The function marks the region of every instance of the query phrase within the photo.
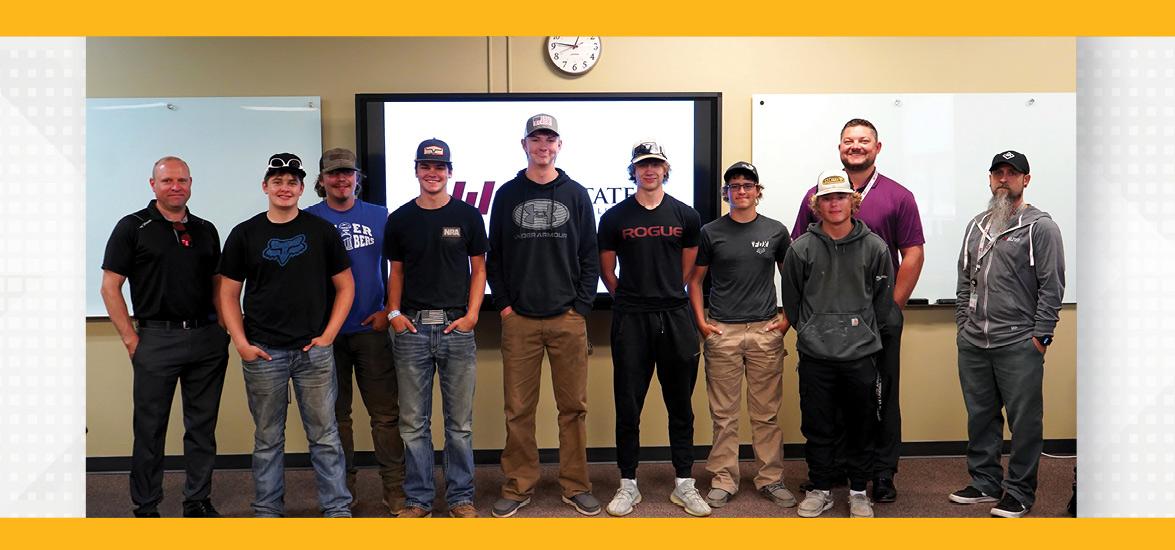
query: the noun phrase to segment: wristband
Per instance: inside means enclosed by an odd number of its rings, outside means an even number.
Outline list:
[[[393,319],[402,315],[401,311],[397,309],[388,313],[387,318],[389,322],[393,320]]]

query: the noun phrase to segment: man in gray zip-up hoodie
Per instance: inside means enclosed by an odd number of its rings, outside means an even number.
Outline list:
[[[882,350],[881,329],[893,304],[892,289],[893,268],[886,243],[855,216],[860,207],[861,195],[854,191],[844,170],[823,171],[809,205],[821,219],[793,242],[783,261],[781,294],[786,317],[797,330],[801,419],[801,431],[806,440],[805,453],[813,486],[796,511],[802,517],[816,517],[833,506],[831,490],[839,474],[834,461],[838,439],[844,438],[845,467],[850,479],[850,517],[873,517],[872,506],[864,490],[873,474],[872,436],[880,406],[876,353]]]
[[[1015,151],[1005,151],[994,156],[988,177],[993,196],[988,209],[969,222],[959,259],[956,312],[959,375],[968,415],[968,470],[972,480],[969,486],[949,495],[952,502],[967,504],[998,501],[990,514],[1002,517],[1021,517],[1033,506],[1040,452],[1043,445],[1043,408],[1042,387],[1044,355],[1052,340],[1064,292],[1064,256],[1060,230],[1048,214],[1024,202],[1023,193],[1031,179],[1027,157]],[[1006,409],[1012,438],[1007,476],[1000,463],[1003,431],[1001,408]]]

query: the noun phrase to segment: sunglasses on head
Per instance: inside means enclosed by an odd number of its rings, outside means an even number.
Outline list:
[[[268,168],[274,169],[283,168],[302,169],[302,164],[299,158],[295,158],[283,159],[279,157],[274,157],[269,160]]]
[[[185,224],[182,222],[172,222],[173,229],[175,232],[177,240],[183,247],[191,247],[191,238],[189,233],[187,232]]]

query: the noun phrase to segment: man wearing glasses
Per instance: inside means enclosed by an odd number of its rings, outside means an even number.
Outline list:
[[[713,430],[713,443],[706,465],[713,477],[706,501],[713,507],[723,507],[738,490],[740,477],[738,456],[739,444],[738,427],[744,376],[747,382],[747,402],[756,467],[755,486],[762,496],[782,507],[794,507],[797,501],[783,483],[782,431],[777,421],[783,392],[784,333],[790,328],[787,320],[778,315],[774,272],[782,263],[792,240],[783,224],[756,212],[763,190],[756,167],[746,162],[736,162],[724,172],[723,200],[730,204],[730,213],[702,227],[695,270],[691,278],[689,295],[697,327],[704,339],[705,370]],[[711,280],[709,317],[703,313],[702,283],[708,272]]]
[[[606,510],[615,517],[629,514],[642,498],[635,478],[640,456],[640,414],[655,370],[668,415],[668,427],[675,484],[669,499],[693,516],[708,516],[712,511],[697,490],[693,476],[693,414],[691,397],[697,380],[698,336],[685,289],[697,252],[700,217],[694,209],[664,192],[671,167],[661,146],[651,140],[634,145],[628,170],[637,192],[612,207],[601,218],[599,232],[600,265],[603,281],[615,300],[611,330],[611,346],[614,371],[617,458],[621,479],[619,488]],[[619,260],[621,275],[615,273]]]
[[[894,482],[900,456],[901,424],[899,392],[900,386],[900,350],[903,321],[902,311],[918,280],[923,264],[923,245],[925,241],[917,205],[912,192],[879,172],[874,164],[882,146],[875,126],[865,119],[851,119],[842,128],[838,148],[841,162],[852,183],[853,190],[861,195],[859,219],[886,243],[894,272],[893,295],[896,307],[890,308],[881,336],[883,348],[877,359],[881,378],[880,421],[874,432],[874,465],[872,495],[874,502],[893,503],[898,495]],[[816,190],[813,186],[802,202],[791,234],[793,241],[807,231],[808,225],[820,220],[808,205]],[[843,480],[845,476],[838,476],[838,485]]]
[[[352,508],[358,501],[352,424],[353,376],[357,379],[359,390],[369,414],[374,451],[382,483],[383,503],[394,517],[403,506],[404,450],[398,426],[399,418],[396,371],[393,365],[387,332],[388,324],[384,311],[386,297],[384,281],[385,261],[383,254],[384,232],[388,216],[387,208],[357,199],[362,177],[355,154],[347,149],[336,148],[324,152],[319,163],[319,176],[314,190],[323,200],[305,210],[319,216],[335,226],[350,258],[355,285],[355,298],[333,347],[338,384],[338,396],[335,409],[347,470],[347,487],[353,498]]]
[[[334,412],[337,391],[332,345],[349,313],[355,291],[348,256],[334,226],[316,216],[302,214],[297,203],[304,190],[302,160],[289,152],[271,156],[261,187],[268,198],[269,209],[234,227],[226,242],[218,271],[223,277],[219,295],[224,322],[242,360],[249,407],[256,425],[252,468],[255,488],[254,512],[257,517],[280,517],[284,515],[284,454],[286,414],[289,402],[288,384],[292,379],[314,469],[320,509],[325,517],[350,517],[351,496],[347,489],[345,463]],[[244,300],[244,320],[240,303],[243,282],[249,281]]]
[[[192,182],[188,165],[179,157],[167,156],[155,162],[149,184],[156,196],[145,208],[122,218],[113,230],[104,253],[101,294],[109,316],[127,350],[133,369],[133,445],[129,487],[136,517],[159,517],[158,506],[163,497],[162,481],[165,438],[176,383],[180,383],[185,431],[184,450],[186,477],[183,507],[184,517],[220,517],[209,499],[216,451],[215,431],[228,356],[226,331],[218,324],[214,295],[219,280],[215,272],[220,253],[220,240],[214,224],[195,216],[187,208]],[[132,324],[121,286],[129,279],[137,327]]]

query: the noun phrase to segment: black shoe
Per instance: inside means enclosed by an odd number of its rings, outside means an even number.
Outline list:
[[[217,518],[222,517],[212,505],[210,499],[206,499],[201,501],[185,502],[183,506],[183,517],[190,518]]]
[[[990,512],[992,516],[1008,518],[1018,518],[1023,516],[1028,513],[1029,509],[1008,492],[1005,491],[1004,495],[996,505]]]
[[[952,502],[959,504],[974,504],[990,502],[996,502],[1000,499],[982,492],[974,486],[970,485],[962,489],[951,493],[948,498]]]
[[[133,511],[136,518],[157,518],[161,517],[160,513],[155,509],[142,509]]]
[[[890,478],[877,478],[873,480],[872,493],[872,501],[879,503],[891,503],[896,501],[897,493],[893,480]]]

